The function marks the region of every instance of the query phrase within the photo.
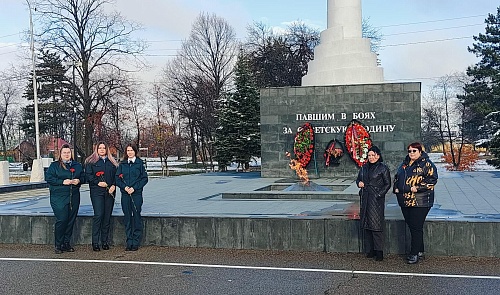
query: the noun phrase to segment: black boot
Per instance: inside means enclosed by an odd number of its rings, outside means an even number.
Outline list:
[[[374,250],[372,250],[366,254],[367,259],[368,258],[372,258],[376,256],[376,251]]]
[[[64,252],[73,252],[75,251],[73,247],[72,248],[69,242],[66,242],[61,246],[61,250]]]
[[[100,249],[99,244],[95,243],[91,245],[93,246],[92,247],[93,251],[100,251]]]
[[[375,250],[376,254],[375,260],[378,261],[382,261],[383,259],[383,251],[376,251]]]

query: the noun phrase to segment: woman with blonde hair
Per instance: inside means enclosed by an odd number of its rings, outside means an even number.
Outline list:
[[[60,254],[64,252],[74,252],[74,248],[70,244],[74,225],[79,208],[80,200],[80,187],[84,180],[83,168],[81,164],[73,160],[71,148],[68,144],[64,144],[59,151],[59,156],[57,161],[51,163],[45,174],[46,181],[49,185],[50,197],[50,203],[54,213],[55,219],[54,236],[55,234],[55,253]]]
[[[105,142],[101,141],[94,146],[94,152],[85,161],[85,173],[89,184],[91,201],[94,213],[92,231],[92,247],[93,251],[101,251],[101,245],[103,250],[110,250],[110,236],[109,238],[111,216],[112,214],[116,192],[115,180],[115,176],[118,164],[110,152],[109,147]]]

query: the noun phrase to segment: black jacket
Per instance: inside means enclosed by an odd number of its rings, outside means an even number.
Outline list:
[[[364,184],[364,188],[360,189],[361,202],[360,207],[361,227],[365,229],[376,231],[383,231],[384,225],[385,196],[391,185],[391,180],[389,168],[381,161],[371,164],[367,163],[360,168],[356,182],[357,186],[361,180]]]
[[[120,189],[122,194],[127,194],[124,187],[133,187],[134,191],[133,195],[142,195],[143,188],[147,184],[148,180],[147,173],[144,166],[144,162],[139,158],[136,158],[134,163],[130,163],[126,160],[121,161],[116,172],[116,184]]]
[[[395,176],[394,182],[393,191],[397,196],[399,206],[404,207],[432,207],[434,203],[434,188],[438,179],[438,173],[436,168],[425,152],[423,152],[420,158],[416,160],[410,165],[410,159],[408,155],[399,167]],[[415,193],[411,192],[411,186],[417,186],[417,192]],[[396,188],[400,191],[396,194]]]
[[[106,188],[98,186],[99,182],[103,181],[107,183],[109,187],[116,184],[115,178],[117,167],[113,165],[113,163],[107,159],[105,160],[99,158],[98,162],[92,163],[87,163],[85,166],[85,170],[86,178],[89,184],[91,194],[101,195],[106,193]],[[103,172],[102,177],[97,175]]]

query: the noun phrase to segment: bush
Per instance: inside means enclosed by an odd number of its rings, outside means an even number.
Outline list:
[[[445,168],[449,171],[475,171],[474,167],[477,161],[480,153],[476,151],[470,146],[467,145],[462,147],[462,150],[460,158],[460,162],[457,167],[454,166],[451,153],[452,152],[448,151],[442,157],[445,163]],[[459,155],[459,147],[453,147],[454,154],[455,158],[455,163],[459,162],[458,161]]]

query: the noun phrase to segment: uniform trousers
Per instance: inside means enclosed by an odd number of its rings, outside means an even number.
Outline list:
[[[71,204],[69,203],[65,204],[56,200],[51,199],[50,203],[54,213],[55,218],[54,235],[55,239],[54,240],[56,248],[60,248],[63,244],[71,242],[70,241],[73,233],[73,229],[76,218],[78,212],[80,201],[80,196],[75,196],[75,194],[72,198]]]
[[[113,210],[114,204],[114,199],[108,192],[100,193],[93,193],[91,192],[90,196],[94,212],[92,230],[92,244],[109,243],[109,235],[111,219],[111,215]]]
[[[130,195],[126,193],[122,193],[121,200],[122,210],[124,214],[125,230],[127,239],[126,243],[128,247],[136,246],[138,247],[142,238],[143,230],[143,225],[141,213],[142,206],[143,202],[143,198],[142,194],[134,194]]]

